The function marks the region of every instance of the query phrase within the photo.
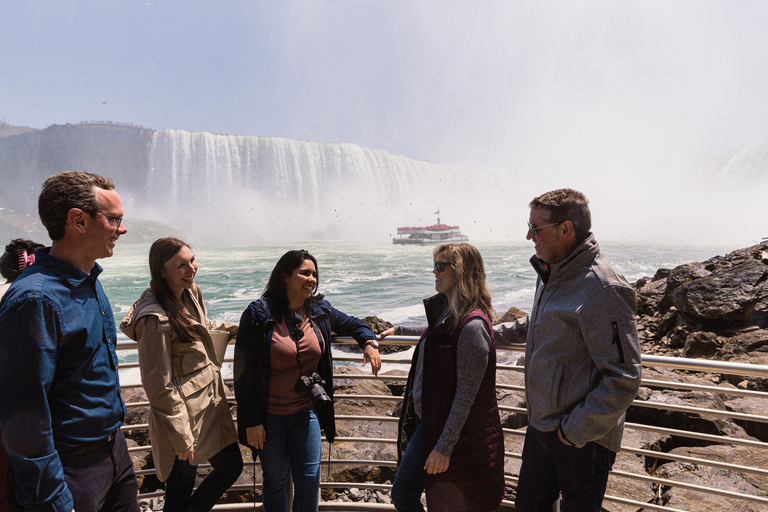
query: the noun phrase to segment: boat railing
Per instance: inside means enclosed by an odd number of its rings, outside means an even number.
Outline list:
[[[680,509],[664,506],[661,496],[668,488],[680,488],[708,495],[717,496],[756,506],[747,510],[768,509],[768,497],[718,487],[714,481],[711,485],[692,484],[680,479],[662,478],[645,474],[636,474],[614,468],[609,477],[609,492],[605,497],[604,508],[611,510],[610,503],[656,511],[680,512]],[[710,360],[643,355],[642,360],[644,367],[660,367],[691,372],[702,372],[768,379],[768,366]],[[768,475],[768,468],[728,463],[712,458],[692,457],[624,444],[621,451],[664,462],[675,461],[695,466],[709,467],[765,479]],[[764,460],[768,460],[768,443],[749,438],[741,438],[696,431],[693,426],[689,429],[672,429],[648,424],[627,422],[624,429],[650,432],[696,440],[703,443],[737,446],[746,446],[765,454]],[[396,460],[325,459],[322,464],[321,489],[366,489],[373,491],[391,491],[391,484],[380,482],[350,482],[328,481],[326,465],[351,467],[358,466],[377,466],[381,468],[396,468]],[[768,416],[635,399],[631,407],[680,412],[696,415],[704,415],[767,424]],[[647,388],[696,391],[763,399],[768,399],[768,393],[751,390],[647,379],[643,379],[642,386]],[[659,494],[651,503],[610,493],[610,482],[620,479],[642,482]],[[356,510],[395,510],[391,504],[359,501],[320,501],[319,510],[349,511]],[[356,400],[397,402],[403,399],[397,396],[335,393],[335,401]],[[336,414],[337,420],[351,422],[398,422],[398,417],[377,415],[350,415]],[[368,372],[364,374],[346,373],[335,376],[339,379],[352,380],[372,379],[390,382],[404,381],[408,378],[402,375],[380,375],[376,378]],[[336,437],[336,443],[373,443],[396,444],[396,438],[352,437]],[[213,510],[246,510],[261,509],[261,503],[219,503]],[[392,336],[382,340],[381,345],[414,345],[418,338],[407,336]],[[334,354],[335,363],[361,363],[363,356],[336,350]],[[411,360],[398,353],[381,355],[384,364],[410,365]],[[505,439],[523,439],[525,428],[503,428]],[[526,408],[499,405],[500,412],[527,415]],[[496,373],[509,371],[522,372],[522,365],[498,364]],[[507,461],[513,460],[518,467],[522,455],[517,451],[504,451]],[[497,389],[522,392],[524,387],[497,382]],[[261,485],[234,485],[230,490],[243,492],[252,491]],[[516,473],[505,475],[508,489],[516,487],[517,482]],[[165,493],[159,491],[139,495],[139,499],[160,498]],[[123,425],[125,431],[148,429],[148,424]],[[496,348],[502,351],[524,351],[524,344]],[[513,500],[508,495],[500,507],[514,510]],[[347,337],[335,337],[335,344],[351,344],[355,341]],[[137,344],[130,342],[120,342],[117,349],[135,349]],[[126,403],[126,407],[148,407],[148,402]],[[150,445],[130,448],[131,452],[152,450]],[[248,460],[244,463],[255,471],[260,461]],[[120,369],[138,367],[138,363],[120,364]],[[154,474],[154,469],[136,471],[138,475]],[[123,387],[141,387],[137,384]],[[224,381],[231,385],[231,378]],[[227,398],[234,404],[234,397]]]

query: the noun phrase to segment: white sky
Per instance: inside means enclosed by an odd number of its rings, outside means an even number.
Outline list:
[[[768,2],[745,0],[587,0],[569,1],[279,0],[159,1],[119,0],[4,0],[0,6],[0,114],[10,124],[37,127],[96,119],[129,122],[149,127],[352,143],[438,163],[500,167],[592,176],[630,173],[633,160],[666,160],[689,154],[738,147],[768,139]]]

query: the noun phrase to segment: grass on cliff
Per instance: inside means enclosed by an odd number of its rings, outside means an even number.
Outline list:
[[[38,129],[30,127],[14,126],[9,125],[4,121],[0,121],[0,138],[11,136],[34,131]]]

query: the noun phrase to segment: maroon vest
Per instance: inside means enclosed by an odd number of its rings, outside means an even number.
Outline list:
[[[424,356],[422,428],[425,438],[425,459],[435,446],[449,415],[456,389],[457,378],[456,357],[458,340],[465,323],[477,316],[485,321],[491,334],[491,342],[488,363],[481,385],[460,436],[451,455],[448,472],[435,475],[427,475],[427,504],[430,512],[445,511],[494,511],[504,497],[504,440],[499,416],[495,385],[496,367],[496,353],[492,327],[489,319],[480,309],[467,313],[456,330],[449,332],[453,317],[449,316],[443,323],[430,332],[425,341]]]

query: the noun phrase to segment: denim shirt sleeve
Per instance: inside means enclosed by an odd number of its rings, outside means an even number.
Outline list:
[[[64,479],[63,468],[54,444],[50,411],[47,398],[53,381],[58,351],[56,340],[61,318],[57,308],[43,298],[25,298],[23,296],[4,305],[0,314],[0,389],[5,390],[0,395],[0,420],[4,439],[16,477],[16,500],[29,511],[70,512],[74,505],[72,497]]]

